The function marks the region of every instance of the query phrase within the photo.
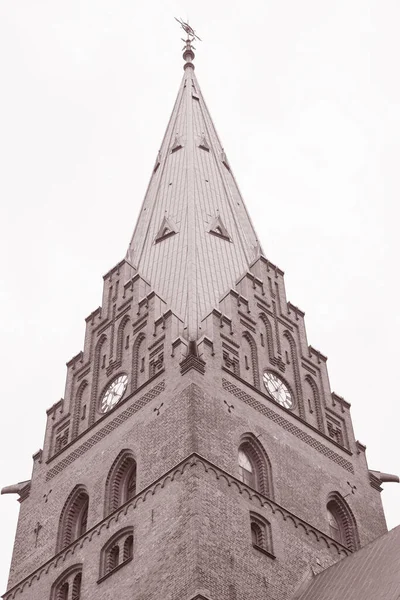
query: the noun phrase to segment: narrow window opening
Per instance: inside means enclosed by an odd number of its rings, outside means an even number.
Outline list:
[[[132,498],[136,495],[136,466],[135,464],[130,475],[129,476],[127,484],[127,500],[131,499]]]
[[[68,582],[65,582],[60,588],[56,594],[56,600],[68,600],[69,589],[69,585]]]
[[[77,537],[79,537],[85,533],[87,529],[88,515],[88,501],[85,506],[82,508],[81,513],[78,520],[77,535]]]
[[[274,559],[273,553],[272,542],[271,526],[269,522],[265,520],[262,516],[254,513],[250,513],[251,531],[251,538],[253,547],[254,547],[265,552]]]
[[[243,483],[253,488],[257,487],[256,486],[256,482],[255,478],[254,469],[249,457],[243,450],[239,450],[238,458],[239,470],[239,477]]]
[[[338,521],[333,513],[328,507],[327,512],[328,523],[329,525],[330,537],[331,537],[340,543],[343,543],[343,538],[340,526]]]
[[[75,576],[73,583],[72,594],[72,600],[80,600],[81,596],[81,587],[82,575],[83,574],[79,573]]]
[[[100,572],[100,578],[108,576],[115,570],[120,568],[133,557],[133,527],[127,527],[115,534],[106,544],[101,551]]]
[[[126,539],[124,543],[124,547],[123,560],[125,561],[133,557],[133,536],[131,535],[126,538]]]
[[[112,571],[118,566],[119,562],[119,546],[115,544],[109,551],[107,555],[106,566],[106,573],[108,573]]]

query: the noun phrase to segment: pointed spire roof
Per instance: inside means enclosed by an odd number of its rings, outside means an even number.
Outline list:
[[[206,105],[194,72],[192,39],[186,39],[184,51],[184,74],[175,104],[153,171],[128,252],[132,264],[183,321],[188,339],[197,339],[201,334],[201,321],[218,303],[222,296],[231,288],[260,252],[260,246],[223,148]]]

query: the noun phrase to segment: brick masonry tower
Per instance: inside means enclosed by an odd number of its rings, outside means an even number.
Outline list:
[[[43,449],[34,455],[32,479],[2,490],[18,494],[21,505],[6,600],[283,600],[294,598],[313,576],[387,531],[379,492],[383,475],[368,470],[364,446],[355,441],[348,402],[330,391],[325,356],[307,343],[303,312],[286,300],[283,272],[264,255],[195,77],[191,29],[187,34],[182,81],[126,257],[104,276],[103,304],[87,317],[84,349],[68,362],[65,398],[49,409]]]

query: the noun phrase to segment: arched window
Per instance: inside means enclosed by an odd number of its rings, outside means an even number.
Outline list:
[[[81,596],[81,591],[82,573],[78,573],[74,578],[72,588],[72,600],[80,600]]]
[[[58,589],[56,597],[56,600],[68,600],[69,588],[69,583],[67,582],[63,583],[59,589]]]
[[[329,530],[329,534],[331,538],[340,543],[352,551],[358,550],[359,544],[359,540],[356,522],[353,514],[350,508],[342,497],[337,491],[329,495],[327,506],[327,523]]]
[[[258,440],[251,434],[247,434],[242,437],[238,452],[238,459],[239,477],[241,481],[250,487],[258,491],[262,494],[271,498],[273,497],[273,493],[271,465],[267,455],[264,449]]]
[[[88,512],[89,502],[89,498],[85,486],[77,486],[70,495],[65,504],[60,518],[57,548],[61,550],[70,544],[76,539],[85,533],[87,529]]]
[[[105,577],[124,564],[133,558],[133,527],[128,527],[116,533],[106,544],[101,551],[100,578]]]
[[[119,563],[119,547],[117,543],[116,545],[111,548],[107,554],[107,562],[106,569],[107,573],[111,571],[117,567]]]
[[[251,530],[252,544],[255,546],[261,546],[262,544],[262,531],[260,526],[256,523],[251,523]]]
[[[136,463],[130,450],[123,450],[118,456],[111,468],[106,483],[105,515],[109,514],[118,508],[123,504],[136,495]]]
[[[330,537],[341,543],[343,543],[343,538],[341,529],[338,521],[333,513],[327,507],[327,513],[330,535]]]
[[[250,525],[252,545],[256,548],[265,552],[272,556],[273,556],[272,538],[271,526],[269,522],[260,515],[256,513],[250,512]]]
[[[81,600],[81,594],[82,570],[82,564],[74,565],[61,574],[52,586],[51,595],[51,600]]]
[[[255,489],[256,485],[255,470],[253,466],[250,458],[247,453],[243,449],[239,449],[238,457],[239,471],[239,476],[241,480],[247,485]]]
[[[126,539],[124,543],[123,560],[127,560],[133,556],[133,535],[129,535]]]

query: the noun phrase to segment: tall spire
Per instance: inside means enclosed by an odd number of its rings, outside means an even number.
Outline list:
[[[132,264],[183,321],[187,338],[194,341],[202,334],[201,322],[218,303],[223,294],[231,288],[260,252],[260,246],[225,153],[204,100],[194,72],[193,34],[188,32],[183,54],[184,74],[172,114],[158,154],[150,181],[128,252]]]

